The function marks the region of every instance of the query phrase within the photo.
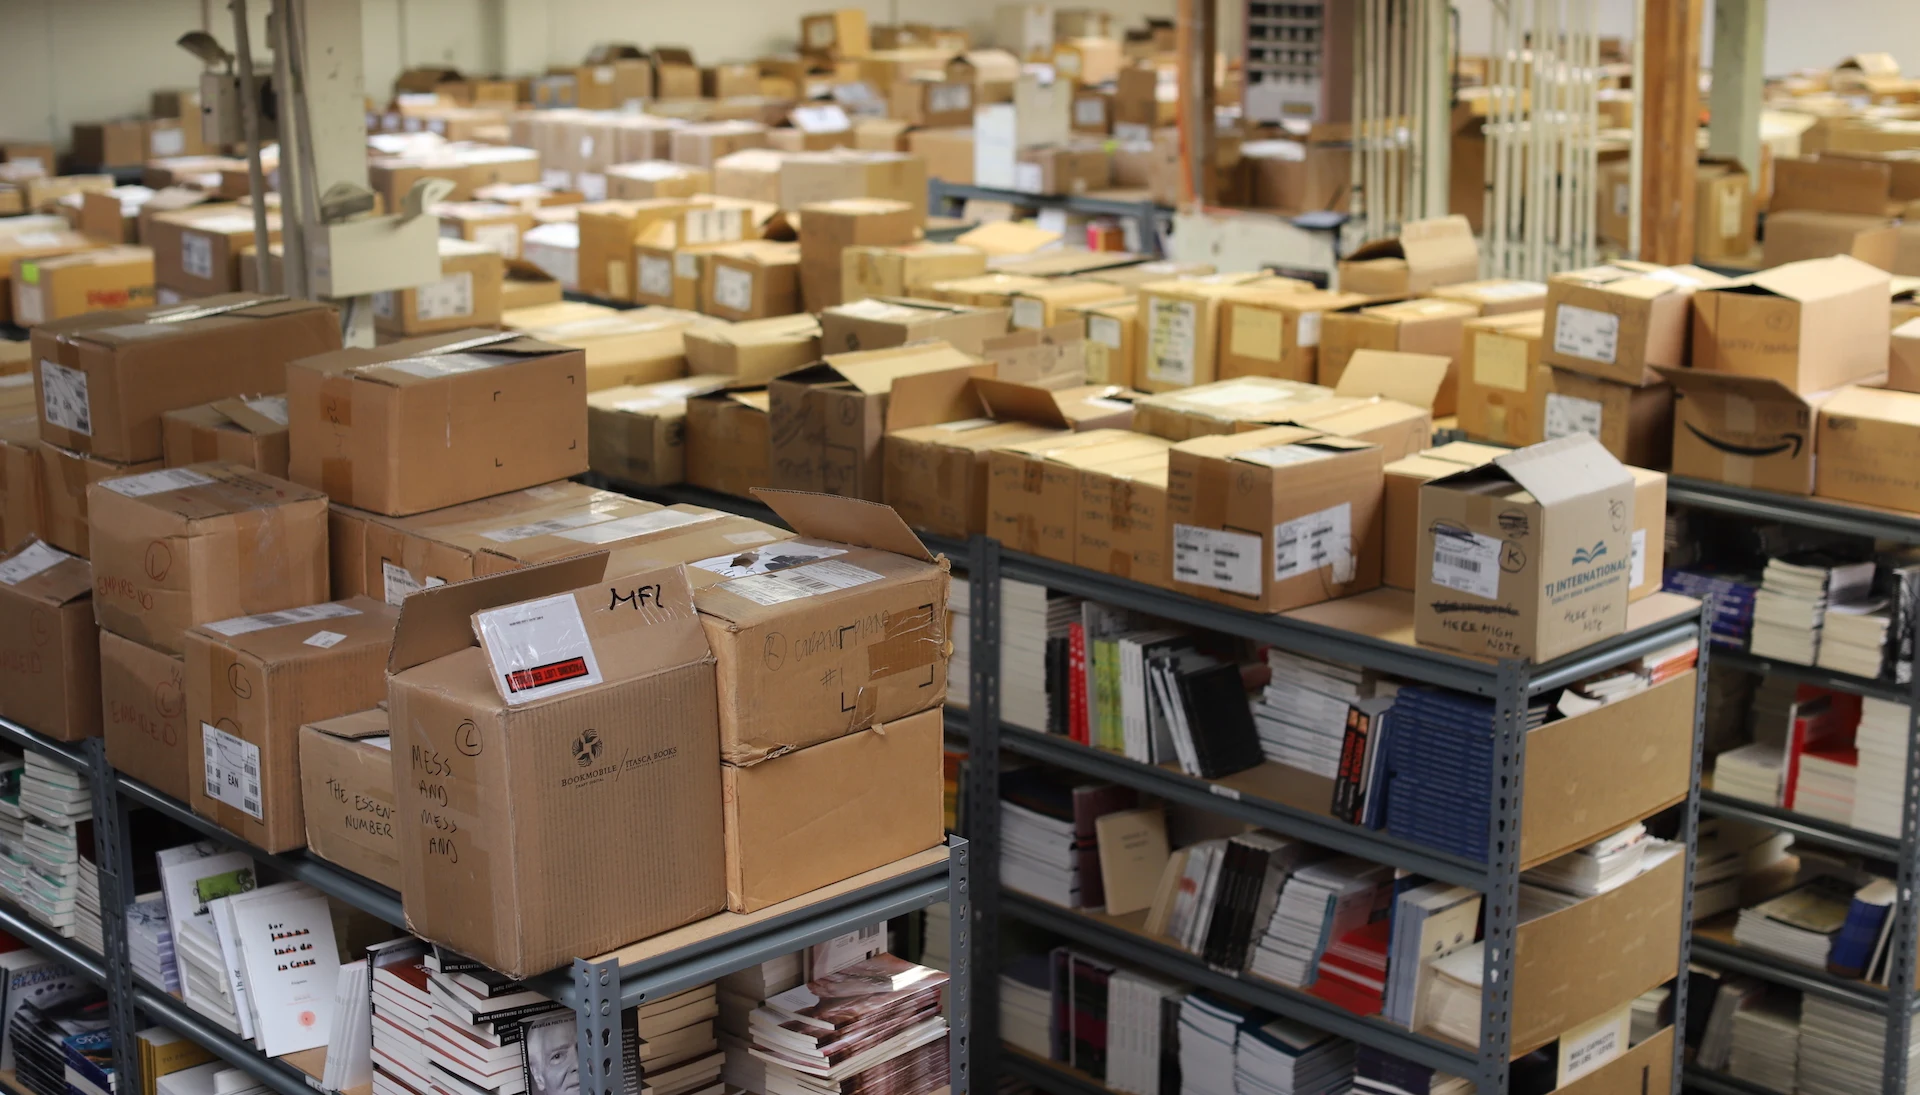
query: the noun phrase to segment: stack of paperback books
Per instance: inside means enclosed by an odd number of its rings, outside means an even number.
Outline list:
[[[1629,1021],[1629,1045],[1637,1045],[1654,1035],[1672,1021],[1671,990],[1668,986],[1658,986],[1643,993],[1634,1000],[1631,1006]]]
[[[1050,951],[1053,1021],[1050,1032],[1050,1057],[1103,1082],[1106,1075],[1108,1051],[1114,1032],[1110,1025],[1110,989],[1117,969],[1105,960],[1080,953],[1062,945]]]
[[[1267,931],[1283,889],[1300,865],[1321,859],[1324,849],[1259,829],[1232,837],[1205,841],[1186,849],[1180,884],[1170,894],[1171,906],[1166,917],[1165,933],[1215,968],[1236,972],[1248,968],[1257,934]]]
[[[1380,1050],[1367,1047],[1358,1047],[1355,1056],[1355,1076],[1353,1089],[1356,1095],[1471,1095],[1474,1086],[1467,1080],[1438,1072],[1434,1069]]]
[[[238,1069],[230,1067],[223,1061],[207,1063],[159,1076],[155,1085],[155,1095],[266,1095],[270,1089]]]
[[[1000,1034],[1004,1041],[1030,1054],[1049,1059],[1052,1053],[1051,1027],[1054,1011],[1048,956],[1029,954],[1013,961],[1000,976]],[[1110,1075],[1107,1086],[1114,1086]]]
[[[1250,966],[1253,973],[1289,986],[1304,987],[1314,983],[1322,955],[1332,942],[1384,916],[1391,897],[1392,868],[1344,855],[1306,865],[1293,872],[1286,880]]]
[[[1855,743],[1858,760],[1855,775],[1853,806],[1849,822],[1853,828],[1898,838],[1909,744],[1909,710],[1906,704],[1870,697],[1862,697],[1862,717],[1856,728]]]
[[[1858,601],[1869,595],[1876,569],[1872,562],[1845,562],[1819,552],[1800,552],[1768,560],[1756,600],[1750,650],[1754,655],[1809,666],[1817,664],[1824,625],[1830,605]]]
[[[1753,742],[1719,753],[1713,769],[1713,790],[1719,794],[1772,806],[1780,805],[1784,783],[1784,747],[1766,742]]]
[[[883,953],[774,996],[752,1014],[752,1054],[766,1062],[768,1095],[921,1095],[947,1085],[949,1077],[947,1023],[940,1013],[946,974]]]
[[[1387,987],[1381,1012],[1389,1021],[1415,1030],[1415,1002],[1420,998],[1421,976],[1430,962],[1474,943],[1477,935],[1482,895],[1468,888],[1433,881],[1408,887],[1399,893],[1392,922]]]
[[[1179,1022],[1186,989],[1139,971],[1119,970],[1110,979],[1108,1003],[1108,1041],[1106,1083],[1109,1088],[1133,1095],[1179,1095],[1181,1088],[1179,1054]]]
[[[1064,671],[1068,626],[1079,620],[1079,598],[1051,593],[1045,586],[1009,580],[1001,583],[1001,715],[1005,722],[1032,730],[1065,733],[1066,711],[1052,700],[1048,670]],[[1064,683],[1063,671],[1057,677]]]
[[[1262,750],[1267,759],[1329,778],[1336,777],[1346,729],[1348,705],[1368,694],[1362,670],[1270,648],[1266,655],[1272,678],[1253,708]]]
[[[1883,1010],[1863,1010],[1807,992],[1802,996],[1798,1067],[1794,1090],[1801,1095],[1853,1095],[1874,1090],[1882,1084],[1887,1018]],[[1908,1025],[1908,1046],[1920,1046],[1920,1016],[1903,1019]],[[1778,1079],[1771,1079],[1767,1086],[1776,1086]]]
[[[430,1016],[425,1041],[429,1083],[445,1095],[519,1095],[528,1090],[528,1071],[557,1065],[548,1055],[574,1053],[573,1015],[547,996],[471,961],[437,949],[426,956]],[[565,1015],[566,1031],[550,1030],[535,1038],[533,1024],[537,1018]]]
[[[1070,909],[1082,905],[1082,863],[1078,847],[1073,788],[1046,769],[1028,768],[1002,773],[1000,803],[1003,850],[1000,879],[1006,887]]]
[[[98,878],[83,887],[83,873],[92,873],[91,791],[85,778],[70,767],[36,752],[27,752],[19,784],[18,806],[25,814],[19,848],[0,868],[0,886],[14,896],[34,917],[68,937],[84,938],[97,950],[100,944]]]
[[[1708,566],[1666,569],[1663,579],[1663,589],[1695,598],[1711,605],[1710,640],[1714,645],[1740,650],[1746,649],[1754,621],[1755,604],[1761,583],[1751,575]]]
[[[1644,868],[1646,855],[1651,848],[1672,848],[1670,844],[1649,836],[1644,826],[1637,823],[1616,833],[1525,872],[1527,882],[1583,897],[1604,893],[1639,875]]]
[[[167,921],[166,903],[160,893],[140,895],[127,910],[128,942],[132,969],[135,975],[170,993],[180,993],[180,980],[172,936]]]
[[[1825,967],[1833,944],[1847,920],[1856,887],[1852,883],[1834,876],[1819,876],[1761,904],[1741,911],[1733,933],[1736,944],[1807,966]]]
[[[1485,861],[1494,734],[1493,702],[1437,688],[1402,687],[1395,698],[1386,748],[1386,829],[1391,835],[1474,860]],[[1529,707],[1526,730],[1544,725],[1549,709],[1542,698]]]
[[[751,1013],[771,997],[800,985],[804,980],[804,952],[792,952],[725,975],[717,983],[717,1001],[719,1006],[718,1039],[724,1054],[723,1079],[726,1084],[759,1095],[767,1095],[765,1062],[751,1054]],[[1046,960],[1040,959],[1044,974]]]
[[[1316,995],[1337,1004],[1356,1015],[1367,1016],[1378,1014],[1384,1009],[1391,927],[1390,921],[1383,918],[1345,933],[1326,948],[1318,963],[1318,975],[1310,990]]]
[[[372,1011],[372,1089],[375,1095],[436,1095],[432,1083],[427,1040],[433,1012],[429,978],[424,947],[400,959],[374,968],[371,989]]]
[[[11,1063],[20,1086],[33,1095],[74,1095],[69,1086],[68,1068],[78,1060],[91,1062],[95,1088],[80,1095],[109,1095],[111,1088],[110,1065],[111,1045],[106,997],[95,988],[85,994],[58,1000],[42,997],[14,1008],[5,1033],[14,1053]]]
[[[1796,812],[1842,825],[1848,825],[1853,817],[1859,757],[1855,748],[1845,745],[1804,751],[1797,759],[1793,808]]]
[[[1735,1078],[1767,1087],[1784,1077],[1793,1077],[1798,1069],[1800,1032],[1798,1000],[1788,996],[1771,994],[1736,1013],[1733,1020],[1732,1046],[1727,1072]]]
[[[647,1003],[635,1009],[639,1070],[647,1085],[661,1095],[679,1095],[686,1092],[719,1095],[724,1059],[716,1035],[717,985],[709,982]],[[558,1015],[569,1039],[576,1019],[570,1010]]]
[[[1239,1029],[1235,1057],[1235,1078],[1237,1095],[1343,1095],[1350,1091],[1355,1073],[1355,1047],[1352,1042],[1284,1018],[1274,1018],[1258,1025],[1248,1024]]]
[[[1237,1095],[1237,1048],[1241,1029],[1249,1024],[1264,1023],[1269,1017],[1266,1013],[1247,1009],[1206,992],[1192,992],[1182,1002],[1179,1029],[1179,1052],[1182,1095]]]
[[[1869,679],[1880,678],[1886,666],[1889,639],[1893,634],[1893,614],[1885,598],[1875,598],[1829,605],[1816,663],[1821,668]]]

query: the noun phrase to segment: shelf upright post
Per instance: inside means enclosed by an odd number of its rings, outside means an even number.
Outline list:
[[[1000,824],[999,815],[1001,631],[1001,561],[999,541],[983,535],[974,535],[969,546],[969,730],[966,801],[969,878],[966,884],[971,890],[970,969],[980,973],[968,990],[974,1004],[969,1024],[972,1030],[995,1032],[994,1036],[971,1039],[971,1073],[987,1092],[998,1087],[998,959]],[[961,909],[952,908],[955,930],[961,922]],[[957,948],[952,956],[957,969],[963,957]]]
[[[91,794],[103,948],[114,1064],[121,1091],[140,1090],[139,1061],[136,1050],[138,1022],[127,932],[126,910],[135,896],[127,803],[118,793],[113,770],[106,757],[104,738],[94,737],[84,743]]]
[[[581,1095],[617,1095],[641,1088],[638,1082],[628,1084],[621,1023],[623,1018],[621,978],[618,959],[598,961],[576,958],[572,967],[577,996],[576,1025],[577,1071]]]
[[[972,914],[971,861],[971,841],[950,838],[948,867],[949,941],[949,1055],[950,1095],[969,1095],[972,1070],[971,1065],[975,971],[972,943],[975,935],[970,919]],[[997,1024],[991,1028],[997,1041]]]
[[[1522,799],[1527,713],[1530,695],[1527,663],[1514,659],[1501,659],[1496,672],[1494,734],[1488,805],[1487,864],[1481,1022],[1479,1053],[1482,1075],[1473,1079],[1480,1095],[1507,1095],[1512,1033],[1512,994],[1517,936]]]
[[[1909,1038],[1915,1001],[1916,931],[1920,929],[1920,902],[1916,901],[1916,886],[1920,886],[1920,672],[1911,672],[1907,700],[1908,730],[1894,924],[1891,934],[1892,954],[1888,973],[1883,1090],[1894,1095],[1903,1095],[1907,1091]]]
[[[1710,641],[1713,603],[1709,600],[1702,603],[1698,626],[1695,699],[1688,793],[1681,818],[1679,834],[1684,863],[1677,973],[1671,997],[1672,1024],[1675,1030],[1672,1091],[1681,1091],[1686,1056],[1685,1033],[1691,955],[1695,873],[1697,866],[1706,706],[1708,694]]]

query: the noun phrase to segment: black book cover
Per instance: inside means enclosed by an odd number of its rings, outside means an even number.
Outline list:
[[[1245,969],[1254,935],[1264,929],[1264,925],[1256,924],[1255,919],[1262,889],[1266,882],[1270,853],[1262,847],[1247,845],[1248,856],[1244,884],[1234,896],[1233,915],[1227,937],[1227,944],[1219,963],[1223,967],[1236,972]]]
[[[1179,1095],[1182,1088],[1182,1076],[1179,1053],[1180,1015],[1183,996],[1173,995],[1161,998],[1160,1015],[1160,1030],[1159,1095]]]
[[[1263,759],[1257,732],[1238,664],[1225,663],[1180,674],[1178,681],[1179,696],[1192,731],[1202,779],[1214,779],[1258,766]]]
[[[1070,640],[1064,636],[1047,638],[1045,673],[1048,719],[1047,732],[1066,736],[1069,732],[1068,722],[1070,707]]]
[[[1075,953],[1072,957],[1075,991],[1072,1037],[1073,1066],[1104,1082],[1108,1031],[1107,1020],[1108,984],[1114,968]]]
[[[1362,788],[1364,763],[1372,721],[1371,716],[1356,705],[1349,704],[1346,716],[1346,725],[1331,804],[1330,812],[1337,819],[1349,822],[1356,821],[1359,813]]]
[[[1230,840],[1225,851],[1215,890],[1215,898],[1201,950],[1201,958],[1211,966],[1224,966],[1230,948],[1231,934],[1236,916],[1236,907],[1250,871],[1250,862],[1255,855],[1255,850],[1237,840]]]

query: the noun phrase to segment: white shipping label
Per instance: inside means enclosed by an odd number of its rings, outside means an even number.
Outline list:
[[[407,596],[424,589],[446,584],[444,579],[429,576],[423,581],[414,578],[407,568],[382,560],[383,598],[388,605],[399,606]]]
[[[1631,533],[1630,564],[1630,574],[1629,589],[1637,588],[1644,583],[1646,576],[1646,551],[1647,529],[1637,528]]]
[[[1104,128],[1106,119],[1105,99],[1097,96],[1089,96],[1075,100],[1074,106],[1075,126],[1094,128]]]
[[[1545,396],[1545,439],[1550,440],[1584,432],[1598,438],[1601,432],[1603,405],[1598,401],[1551,392]]]
[[[1197,302],[1149,297],[1147,365],[1148,378],[1156,382],[1185,386],[1194,385],[1198,310]]]
[[[695,209],[687,211],[684,222],[686,230],[684,243],[691,245],[736,241],[743,237],[743,210],[738,207]]]
[[[590,544],[603,544],[630,539],[660,531],[719,519],[723,514],[716,512],[696,514],[672,510],[661,510],[584,527],[560,534],[562,538]]]
[[[1738,238],[1742,232],[1743,202],[1737,197],[1733,197],[1729,201],[1729,196],[1723,195],[1719,210],[1719,235],[1724,239]]]
[[[753,276],[751,272],[734,266],[716,264],[714,268],[714,303],[721,307],[741,312],[751,311],[753,303]]]
[[[156,303],[163,306],[177,304],[183,299],[182,295],[177,291],[165,286],[160,286],[155,289]]]
[[[1014,164],[1014,189],[1022,192],[1038,194],[1043,192],[1044,176],[1042,165],[1035,163],[1020,162]]]
[[[88,436],[92,436],[88,380],[86,373],[43,359],[40,364],[43,412],[44,418],[49,424]]]
[[[211,279],[213,275],[213,246],[212,237],[202,232],[186,231],[181,234],[181,269],[188,276],[201,279]]]
[[[168,468],[140,474],[102,480],[100,486],[127,497],[137,498],[165,492],[205,485],[214,481],[211,477],[188,468]]]
[[[790,540],[768,549],[716,556],[695,562],[692,566],[729,578],[735,578],[772,572],[815,560],[846,554],[845,549],[797,540]]]
[[[229,638],[269,629],[311,623],[323,620],[360,616],[360,610],[349,605],[338,603],[322,603],[272,612],[233,618],[203,625],[208,629]]]
[[[579,528],[583,526],[607,522],[613,519],[611,514],[595,511],[587,511],[509,527],[480,532],[482,537],[496,543],[511,543],[535,537],[556,534]]]
[[[343,634],[326,630],[316,632],[303,641],[303,645],[315,647],[321,649],[329,649],[341,642],[347,637]]]
[[[10,375],[0,375],[0,391],[16,388],[24,388],[33,386],[34,375],[28,371]]]
[[[689,251],[681,251],[675,253],[674,260],[675,277],[685,279],[697,279],[700,275],[700,257],[697,253]]]
[[[559,191],[568,189],[571,184],[571,173],[565,170],[549,168],[543,168],[541,174],[541,185],[551,190]]]
[[[260,759],[259,747],[203,721],[203,768],[206,794],[211,798],[241,810],[258,820],[264,819],[261,801]]]
[[[1273,401],[1277,395],[1274,389],[1251,383],[1224,383],[1177,394],[1184,402],[1194,405],[1214,407],[1261,404]]]
[[[580,160],[590,161],[594,154],[596,146],[595,137],[591,134],[583,134],[579,139],[578,147]]]
[[[475,624],[497,678],[496,682],[507,702],[514,704],[530,702],[601,683],[602,676],[578,606],[571,594],[560,594],[475,614]]]
[[[671,260],[664,258],[641,256],[638,260],[638,285],[640,293],[647,296],[672,297],[672,269]]]
[[[376,317],[383,319],[396,319],[399,311],[398,303],[399,293],[395,291],[380,291],[373,294],[373,310]]]
[[[470,316],[474,313],[473,275],[469,272],[459,272],[418,288],[415,297],[415,309],[418,320],[427,321]]]
[[[33,286],[18,284],[14,298],[15,308],[15,322],[21,327],[32,327],[46,322],[46,313],[44,299],[46,289],[45,285]]]
[[[1432,582],[1442,587],[1488,600],[1498,600],[1501,543],[1498,539],[1462,529],[1436,529],[1431,574]]]
[[[1089,316],[1088,335],[1094,341],[1114,350],[1122,349],[1123,328],[1120,320],[1112,317],[1098,316]]]
[[[592,172],[580,172],[575,177],[576,187],[586,201],[605,201],[608,191],[607,179],[604,174]]]
[[[475,225],[472,230],[472,241],[497,252],[507,258],[516,259],[520,257],[520,229],[518,225],[510,222]]]
[[[281,426],[288,426],[289,420],[286,396],[281,395],[247,398],[241,400],[248,408]]]
[[[514,354],[457,352],[399,360],[383,364],[394,370],[427,379],[446,377],[488,369],[520,359]]]
[[[1262,557],[1260,536],[1176,523],[1173,534],[1174,555],[1173,569],[1174,579],[1257,598],[1262,592]]]
[[[0,584],[13,586],[74,557],[39,540],[35,540],[12,558],[0,563]]]
[[[1017,298],[1012,301],[1012,325],[1017,328],[1030,329],[1039,329],[1045,327],[1044,314],[1044,306],[1041,301],[1028,298]]]
[[[1351,528],[1351,508],[1349,503],[1341,503],[1333,507],[1276,525],[1274,531],[1273,554],[1273,577],[1276,582],[1329,567],[1335,584],[1353,581],[1356,565]]]
[[[882,575],[854,565],[834,561],[814,562],[804,567],[745,577],[722,583],[719,588],[762,605],[770,605],[820,595],[881,580]]]
[[[938,113],[969,111],[972,106],[972,89],[970,85],[956,83],[952,84],[937,84],[929,88],[927,97],[929,112]]]
[[[151,157],[158,158],[178,156],[183,153],[185,142],[184,130],[175,127],[171,128],[154,129],[151,133]]]
[[[1317,347],[1320,341],[1322,320],[1322,312],[1306,312],[1299,315],[1296,342],[1300,348]]]
[[[1556,352],[1612,365],[1616,360],[1620,317],[1610,313],[1561,303],[1557,308],[1554,335],[1554,348]]]

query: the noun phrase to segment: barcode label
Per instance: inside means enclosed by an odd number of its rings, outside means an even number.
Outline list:
[[[1274,526],[1273,579],[1279,581],[1328,568],[1335,584],[1353,581],[1356,565],[1351,526],[1351,508],[1349,502]]]
[[[764,606],[830,593],[880,580],[880,574],[849,564],[833,561],[823,561],[799,568],[745,577],[722,584],[721,588]]]
[[[614,519],[612,514],[593,510],[480,533],[482,537],[496,543],[511,543],[535,537],[560,533],[587,525],[603,523]]]
[[[325,603],[248,616],[233,618],[203,625],[209,630],[226,637],[231,637],[273,628],[360,615],[360,609],[341,603]]]
[[[1554,334],[1554,350],[1559,353],[1609,364],[1616,362],[1620,317],[1610,313],[1561,303],[1557,310]]]
[[[1259,597],[1263,591],[1260,536],[1176,523],[1174,527],[1174,576],[1177,580],[1252,597]]]
[[[1647,530],[1643,528],[1633,530],[1631,538],[1630,567],[1630,575],[1629,588],[1634,589],[1639,587],[1647,580],[1645,571]]]
[[[262,820],[259,747],[203,721],[203,770],[206,795],[215,800],[240,809],[258,820]]]
[[[44,418],[49,424],[88,436],[92,434],[87,374],[44,359],[40,362],[42,381],[42,399]]]
[[[1501,542],[1495,538],[1456,528],[1435,529],[1434,552],[1431,573],[1433,583],[1442,587],[1488,600],[1498,600],[1500,573],[1499,563]]]
[[[0,563],[0,584],[14,586],[59,564],[75,557],[36,539],[11,558]]]
[[[124,496],[134,498],[210,484],[214,481],[212,477],[188,468],[168,468],[142,474],[102,480],[99,485]]]
[[[382,560],[383,598],[388,605],[398,606],[409,596],[424,589],[446,584],[444,579],[429,576],[423,580],[414,578],[407,568]]]

